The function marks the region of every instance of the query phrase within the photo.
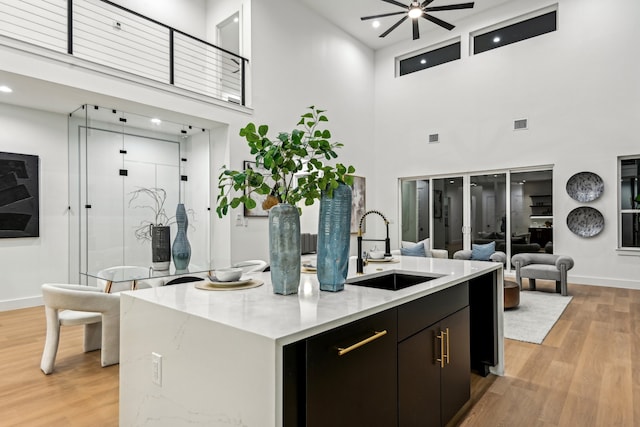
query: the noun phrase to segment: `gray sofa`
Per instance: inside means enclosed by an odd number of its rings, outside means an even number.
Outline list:
[[[522,278],[529,278],[529,290],[535,290],[536,286],[535,279],[556,280],[556,292],[560,292],[563,296],[567,296],[567,271],[574,267],[574,262],[572,258],[568,256],[539,253],[535,254],[531,253],[523,253],[512,256],[511,261],[516,269],[516,281],[522,290]]]

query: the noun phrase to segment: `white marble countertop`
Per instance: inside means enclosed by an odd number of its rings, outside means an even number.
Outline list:
[[[284,345],[369,315],[407,302],[501,268],[497,263],[429,258],[396,256],[399,262],[371,263],[365,267],[365,275],[372,275],[388,270],[438,277],[429,281],[396,291],[391,291],[346,284],[343,292],[321,292],[315,274],[302,273],[298,294],[284,296],[273,294],[269,273],[252,273],[251,277],[265,281],[261,287],[243,290],[217,290],[213,291],[197,289],[194,282],[125,292],[128,296],[203,318],[277,341],[279,345]],[[355,258],[350,263],[349,278],[355,277]]]

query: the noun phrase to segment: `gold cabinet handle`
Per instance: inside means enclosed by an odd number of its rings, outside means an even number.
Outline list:
[[[448,365],[450,362],[450,335],[449,328],[446,328],[446,332],[443,332],[444,335],[446,335],[446,352],[444,356],[445,359],[446,357],[446,364]]]
[[[444,348],[445,350],[444,337],[445,333],[443,331],[439,331],[441,332],[435,337],[440,341],[440,358],[437,358],[436,361],[441,363],[440,364],[441,368],[443,368],[445,363],[445,355]]]
[[[447,366],[450,362],[450,333],[448,327],[445,331],[441,331],[436,337],[440,342],[440,357],[435,360],[440,363],[441,368],[444,368],[446,362]]]
[[[339,356],[342,356],[352,351],[373,341],[387,334],[387,330],[380,331],[375,331],[373,335],[363,340],[348,347],[344,348],[339,347],[337,348]]]

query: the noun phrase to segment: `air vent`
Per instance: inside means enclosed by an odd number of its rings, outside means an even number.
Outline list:
[[[527,119],[520,119],[514,121],[514,130],[524,130],[528,128],[528,124]]]
[[[429,143],[438,143],[439,141],[439,134],[430,134],[428,138]]]

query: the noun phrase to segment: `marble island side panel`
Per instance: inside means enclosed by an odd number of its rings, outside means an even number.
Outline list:
[[[369,264],[364,274],[379,274],[387,270],[416,272],[438,278],[397,292],[346,285],[344,292],[320,292],[315,275],[302,274],[298,295],[281,296],[273,294],[267,272],[253,275],[265,284],[253,289],[233,291],[202,291],[190,283],[123,293],[121,303],[120,426],[144,425],[173,426],[183,424],[217,426],[239,425],[256,426],[278,426],[281,418],[282,349],[285,345],[401,304],[478,276],[497,271],[501,283],[503,270],[497,264],[480,262],[401,257],[401,262],[392,264]],[[161,385],[152,380],[152,352],[162,356]],[[499,332],[502,344],[502,324],[500,315]],[[502,299],[502,286],[498,297]],[[496,374],[503,370],[499,365]]]

